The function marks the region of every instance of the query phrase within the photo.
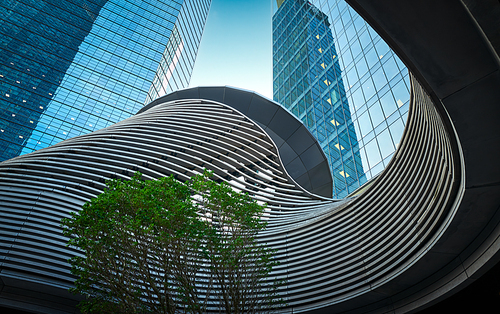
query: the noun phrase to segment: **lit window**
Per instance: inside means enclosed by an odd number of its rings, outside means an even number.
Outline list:
[[[347,172],[342,171],[338,172],[344,177],[346,178],[349,177],[349,174],[345,173]]]
[[[30,122],[31,123],[33,124],[34,123],[31,119]]]
[[[17,115],[13,114],[12,113],[12,117],[15,117]]]
[[[33,89],[36,89],[36,87],[33,87]]]
[[[399,99],[397,101],[398,107],[399,107],[403,106],[403,102]]]
[[[331,122],[333,124],[337,126],[340,125],[336,120],[332,119]]]
[[[68,133],[64,132],[62,133],[65,135]]]
[[[318,50],[321,54],[322,52],[322,48],[319,48]]]
[[[43,107],[41,106],[38,107],[41,109],[43,109]]]
[[[23,103],[27,102],[25,101],[27,100],[23,100]]]
[[[328,101],[327,102],[331,105],[332,103],[330,98],[326,100]],[[333,122],[335,120],[332,120],[332,124]]]
[[[324,63],[322,63],[321,65],[325,70],[326,67]]]
[[[17,80],[16,83],[20,84],[20,81]]]
[[[1,73],[0,76],[0,77],[4,77]]]
[[[75,120],[72,116],[71,119],[71,120]]]
[[[323,81],[327,86],[331,84],[331,82],[327,80]]]
[[[24,137],[20,135],[19,134],[19,138],[23,139],[22,138]]]
[[[10,95],[8,94],[4,94],[7,96],[5,97],[10,97]]]
[[[335,144],[335,147],[340,150],[343,150],[345,148],[343,146],[339,144]]]
[[[4,132],[4,130],[2,129],[0,129],[1,132]]]
[[[320,34],[316,35],[316,37],[318,40],[320,36],[318,35]]]
[[[379,59],[382,59],[383,57],[383,55],[381,55],[380,54]]]

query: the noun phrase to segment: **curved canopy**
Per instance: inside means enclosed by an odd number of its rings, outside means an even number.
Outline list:
[[[180,90],[161,97],[141,109],[138,113],[144,112],[150,108],[162,103],[174,100],[191,99],[202,99],[216,101],[228,105],[237,110],[259,124],[277,145],[281,159],[288,174],[300,185],[311,193],[327,197],[332,197],[333,182],[327,159],[318,142],[303,124],[287,110],[275,102],[262,96],[257,93],[227,86],[222,87],[198,87]]]

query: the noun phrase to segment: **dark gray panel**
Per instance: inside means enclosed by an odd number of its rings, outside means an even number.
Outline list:
[[[500,183],[500,71],[497,71],[476,82],[454,94],[444,99],[443,102],[451,115],[462,144],[465,148],[464,153],[465,159],[468,166],[467,177],[466,181],[467,187]],[[480,120],[481,127],[477,127]]]
[[[285,165],[285,169],[287,167],[288,163],[295,159],[298,155],[296,153],[290,146],[287,142],[284,142],[281,146],[279,152],[280,152],[280,156],[284,165]]]
[[[296,182],[305,189],[308,190],[312,190],[312,187],[310,178],[307,172],[305,173],[296,179]]]
[[[198,99],[200,98],[199,94],[198,87],[193,88],[185,89],[177,91],[180,100],[181,99]]]
[[[315,144],[316,141],[305,127],[301,128],[299,128],[288,140],[288,142],[292,148],[296,153],[300,155],[302,153],[312,145]]]
[[[302,124],[298,122],[296,118],[282,108],[280,108],[275,114],[269,124],[269,128],[273,129],[276,134],[277,134],[285,140],[286,140],[300,127],[304,127]]]
[[[313,188],[313,190],[315,194],[331,198],[333,194],[333,186],[331,180],[330,182],[322,186]]]
[[[478,23],[492,45],[495,51],[500,51],[500,28],[499,21],[498,17],[500,16],[500,2],[497,0],[463,0],[462,2],[466,5],[469,11],[474,17],[477,23]]]
[[[261,97],[253,97],[250,103],[249,110],[248,108],[247,114],[251,119],[259,122],[267,126],[278,109],[278,106],[268,100]]]
[[[300,153],[300,157],[302,161],[306,167],[306,169],[310,170],[315,167],[322,162],[326,162],[326,161],[322,154],[318,145],[313,145],[310,147],[301,154]]]
[[[264,124],[257,121],[255,121],[257,125],[259,125],[262,129],[266,129],[266,125],[264,125]]]
[[[235,89],[226,87],[224,95],[224,103],[229,105],[244,114],[247,114],[250,103],[255,93],[252,93],[245,91]]]
[[[495,214],[498,210],[498,206],[500,203],[500,186],[486,186],[486,187],[467,189],[466,188],[462,202],[462,210],[456,214],[456,219],[452,225],[452,229],[448,229],[447,237],[436,244],[432,251],[437,253],[455,255],[462,254],[463,261],[478,247],[472,246],[464,250],[467,246],[471,238],[477,237],[478,228],[486,228],[489,222],[494,223],[498,218],[495,219]]]
[[[284,140],[271,129],[269,127],[265,127],[264,130],[268,135],[272,138],[276,145],[279,149],[281,152],[281,147],[285,142]]]
[[[329,194],[320,194],[316,192],[316,188],[322,187],[326,184],[330,184],[330,187],[332,187],[331,182],[331,177],[328,164],[326,161],[324,161],[317,165],[313,168],[308,171],[314,193],[317,193],[324,196],[331,197],[332,195],[332,190],[331,188]]]
[[[223,87],[199,87],[199,95],[201,99],[204,99],[211,100],[219,102],[223,102],[225,88]]]
[[[302,175],[307,171],[301,159],[297,157],[292,161],[285,165],[285,167],[290,176],[295,179],[296,178],[300,177]]]

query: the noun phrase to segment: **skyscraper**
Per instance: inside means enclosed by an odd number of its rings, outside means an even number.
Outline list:
[[[328,158],[334,181],[334,196],[343,198],[384,169],[391,158],[401,138],[408,109],[409,87],[407,70],[385,43],[343,0],[316,1],[294,0],[277,1],[273,18],[273,99],[282,104],[303,121],[318,140]]]
[[[211,1],[207,0],[162,1],[94,0],[57,1],[53,0],[37,1],[30,0],[14,1],[7,0],[1,3],[0,75],[0,161],[49,146],[65,139],[106,127],[132,115],[153,99],[180,88],[187,87]]]

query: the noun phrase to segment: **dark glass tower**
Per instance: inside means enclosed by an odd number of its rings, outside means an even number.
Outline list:
[[[0,127],[1,135],[0,150],[2,154],[2,160],[11,158],[19,155],[24,145],[29,138],[40,117],[45,111],[51,99],[78,51],[78,47],[91,30],[93,22],[92,17],[98,16],[100,11],[106,0],[98,1],[91,3],[87,1],[64,2],[53,0],[49,1],[2,1],[2,7],[0,50],[1,107],[0,116]]]
[[[294,0],[278,0],[273,19],[273,99],[282,104],[303,121],[319,142],[328,158],[334,181],[334,196],[343,198],[384,169],[391,158],[401,137],[408,108],[409,95],[407,71],[375,32],[342,0],[316,1]]]
[[[211,0],[174,1],[88,0],[59,1],[53,0],[35,1],[31,0],[11,1],[1,1],[0,24],[0,109],[0,161],[52,145],[64,139],[100,129],[131,116],[152,99],[176,89],[187,87]],[[163,90],[156,91],[154,83],[157,77],[162,78]]]
[[[328,17],[314,6],[306,1],[288,1],[274,17],[275,52],[274,83],[275,93],[273,99],[284,105],[303,121],[320,143],[328,158],[334,180],[334,194],[339,196],[350,186],[366,182],[359,153],[359,147],[347,100],[343,81]],[[294,18],[289,14],[293,12]]]

